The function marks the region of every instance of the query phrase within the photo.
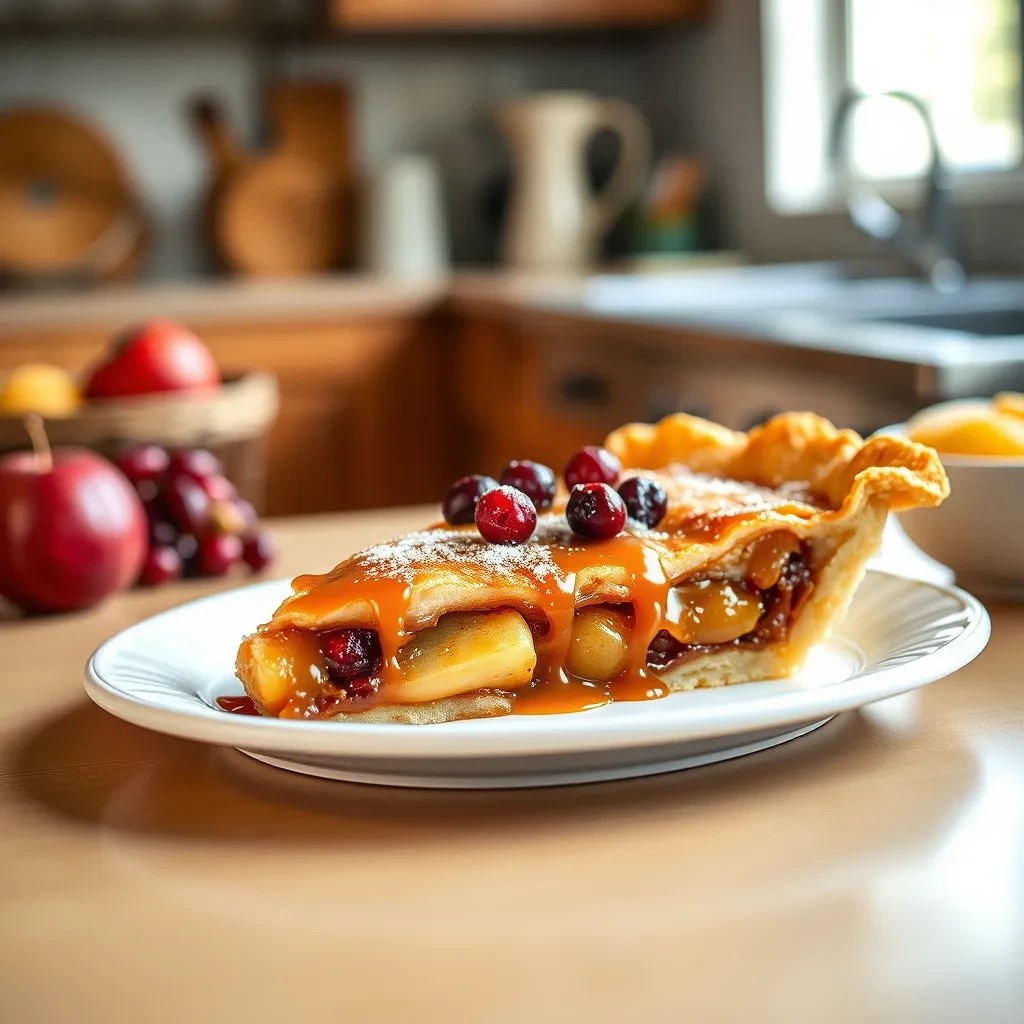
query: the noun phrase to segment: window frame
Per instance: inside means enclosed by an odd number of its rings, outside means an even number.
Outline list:
[[[760,0],[764,150],[764,188],[766,204],[779,216],[812,216],[845,211],[847,195],[857,179],[845,167],[837,174],[831,166],[828,153],[828,136],[834,111],[849,82],[849,4],[843,0],[796,0],[801,9],[801,28],[809,23],[819,37],[814,44],[815,52],[809,55],[812,79],[803,83],[808,95],[818,94],[818,106],[822,108],[820,123],[809,127],[820,138],[811,184],[792,189],[780,184],[777,167],[785,159],[781,152],[794,146],[786,137],[805,132],[808,126],[789,117],[789,103],[780,95],[788,90],[783,80],[788,72],[779,59],[779,34],[793,29],[793,0]],[[950,170],[958,202],[980,205],[1024,198],[1024,153],[1015,165],[998,170]],[[871,178],[871,188],[898,210],[915,207],[924,188],[920,177]],[[1024,66],[1024,0],[1017,0],[1022,13],[1018,21],[1022,62]],[[1024,73],[1020,74],[1020,119],[1024,130]],[[791,18],[784,17],[787,7]]]

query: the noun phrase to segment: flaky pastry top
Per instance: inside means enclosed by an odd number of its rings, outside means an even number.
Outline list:
[[[625,533],[608,541],[589,541],[573,536],[564,519],[565,495],[541,518],[535,535],[522,546],[489,545],[473,527],[436,526],[359,551],[325,574],[297,577],[292,591],[263,630],[293,627],[319,630],[344,627],[379,628],[390,607],[401,607],[405,631],[424,629],[445,613],[515,607],[532,619],[543,619],[552,594],[571,591],[576,607],[591,603],[630,601],[640,573],[655,572],[674,582],[722,567],[765,534],[785,528],[801,539],[821,542],[849,532],[867,507],[898,509],[939,504],[948,492],[948,481],[933,450],[898,437],[863,438],[810,413],[789,413],[743,434],[685,414],[671,416],[654,425],[630,424],[609,434],[605,445],[620,458],[627,474],[655,477],[668,491],[670,509],[654,531],[628,524]]]

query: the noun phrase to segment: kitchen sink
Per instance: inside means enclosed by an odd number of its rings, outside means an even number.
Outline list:
[[[1004,309],[989,309],[903,315],[891,315],[879,318],[876,322],[908,325],[943,331],[953,331],[986,338],[1024,337],[1024,308],[1008,308]]]
[[[774,409],[812,407],[838,421],[865,428],[895,422],[932,401],[1024,389],[1024,278],[973,277],[957,292],[940,292],[921,278],[871,275],[847,263],[817,263],[733,267],[677,273],[595,276],[573,295],[549,296],[531,303],[536,315],[555,314],[546,326],[534,320],[533,332],[560,338],[569,323],[579,320],[579,336],[587,339],[572,356],[566,355],[551,388],[560,395],[600,352],[618,352],[620,378],[630,346],[636,350],[635,391],[649,396],[639,412],[645,419],[671,408],[710,413],[721,421],[741,428]]]
[[[1024,279],[984,277],[972,279],[959,291],[944,294],[918,278],[890,276],[863,277],[843,263],[805,263],[771,266],[751,266],[674,275],[656,275],[645,278],[613,275],[596,277],[589,282],[580,302],[587,310],[613,316],[648,319],[652,317],[731,323],[797,314],[811,314],[833,322],[888,323],[991,337],[1024,335]]]

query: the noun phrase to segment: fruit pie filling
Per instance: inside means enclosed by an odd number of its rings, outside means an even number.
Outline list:
[[[506,608],[484,612],[454,612],[391,648],[398,652],[388,663],[377,631],[355,627],[318,633],[290,628],[267,636],[268,654],[283,676],[279,702],[266,710],[281,717],[329,718],[340,713],[358,713],[378,704],[415,704],[484,690],[514,694],[513,710],[518,713],[551,713],[593,707],[615,700],[654,699],[669,692],[656,672],[725,647],[751,648],[784,640],[793,617],[814,586],[807,547],[785,530],[762,537],[726,570],[714,570],[656,591],[637,586],[632,603],[597,603],[536,617],[529,610]]]

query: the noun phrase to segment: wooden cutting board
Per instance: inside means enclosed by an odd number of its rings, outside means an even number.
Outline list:
[[[193,105],[192,116],[212,167],[207,200],[208,233],[223,264],[239,273],[264,276],[292,276],[318,273],[339,266],[348,253],[352,219],[348,200],[351,184],[347,90],[338,83],[280,81],[270,86],[265,97],[274,137],[274,148],[261,152],[246,152],[237,142],[216,102],[208,98]]]
[[[266,91],[266,107],[278,148],[298,155],[331,169],[346,182],[352,178],[351,141],[351,117],[348,87],[339,82],[292,80],[284,79],[271,82]]]
[[[0,111],[0,270],[17,277],[48,277],[74,273],[104,278],[118,276],[133,268],[141,260],[148,238],[148,225],[117,153],[107,139],[87,122],[55,107],[23,107]]]
[[[293,276],[316,273],[337,266],[345,250],[347,234],[345,195],[340,180],[325,167],[292,153],[281,151],[246,163],[234,173],[222,192],[214,217],[213,231],[218,250],[233,269],[256,276]]]

